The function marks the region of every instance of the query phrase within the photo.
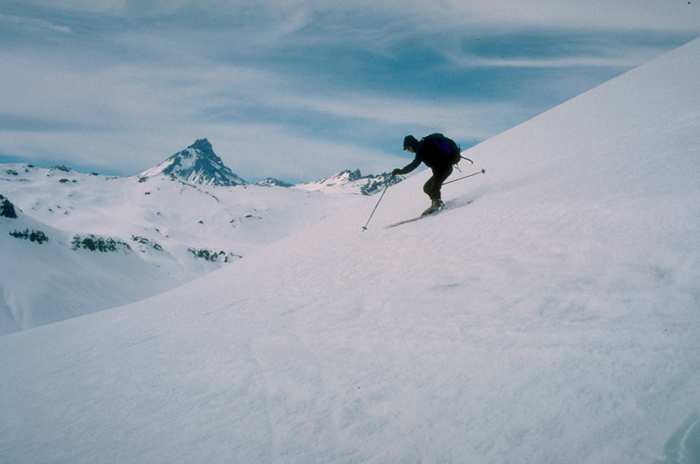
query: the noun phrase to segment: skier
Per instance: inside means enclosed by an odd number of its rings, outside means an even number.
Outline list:
[[[402,169],[395,169],[391,172],[393,176],[410,173],[422,163],[431,168],[433,175],[424,185],[423,190],[431,200],[431,206],[421,214],[424,215],[432,214],[438,212],[444,208],[444,204],[441,199],[441,188],[443,183],[453,171],[454,153],[459,157],[459,149],[453,141],[439,134],[432,134],[419,141],[411,135],[404,137],[404,149],[415,154],[415,159]],[[455,152],[445,153],[447,141],[455,147]]]

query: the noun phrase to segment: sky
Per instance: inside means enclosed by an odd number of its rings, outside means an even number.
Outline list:
[[[412,156],[401,149],[404,136],[441,132],[468,148],[700,36],[700,0],[538,0],[504,1],[406,0],[402,1],[226,0],[0,0],[0,163],[24,162],[46,167],[63,164],[82,171],[125,176],[136,175],[204,137],[228,167],[250,183],[270,176],[290,182],[313,181],[346,169],[361,169],[364,174],[378,174],[409,163]]]

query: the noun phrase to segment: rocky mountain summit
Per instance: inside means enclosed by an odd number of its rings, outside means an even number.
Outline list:
[[[277,187],[282,187],[286,188],[293,187],[293,184],[287,183],[287,182],[272,178],[267,178],[265,179],[256,183],[256,185],[260,186]]]
[[[163,162],[141,173],[140,177],[150,177],[160,174],[170,174],[188,183],[197,184],[228,187],[247,183],[230,170],[215,153],[210,142],[205,138],[198,140],[186,149],[174,154]]]

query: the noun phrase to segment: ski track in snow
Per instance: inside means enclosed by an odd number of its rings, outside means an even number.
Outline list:
[[[700,453],[700,250],[699,158],[700,122],[696,77],[700,68],[700,39],[612,81],[470,150],[468,156],[487,168],[487,174],[446,186],[442,194],[451,202],[474,200],[472,205],[386,231],[381,226],[421,212],[428,203],[421,190],[427,171],[389,188],[367,232],[360,228],[376,203],[376,197],[333,197],[337,212],[251,253],[231,265],[149,300],[0,338],[0,462],[130,462],[363,463],[412,462],[698,464]]]

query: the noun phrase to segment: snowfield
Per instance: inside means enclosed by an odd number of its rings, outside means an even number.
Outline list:
[[[122,178],[78,173],[64,167],[44,169],[22,164],[7,164],[0,167],[0,190],[14,206],[19,217],[14,219],[0,216],[0,249],[5,259],[0,263],[0,335],[6,334],[138,301],[176,287],[231,263],[257,247],[269,244],[324,217],[335,209],[335,201],[324,194],[282,188],[253,186],[217,187],[189,184],[174,176],[158,175],[149,178],[137,176]],[[119,251],[106,253],[88,249],[72,250],[75,236],[111,239],[123,244]],[[17,230],[42,230],[51,240],[41,244],[11,236]]]
[[[454,463],[607,463],[700,464],[700,245],[700,40],[696,40],[467,151],[475,166],[461,163],[465,174],[486,168],[486,173],[443,187],[447,208],[440,215],[390,229],[381,226],[415,216],[429,204],[420,187],[430,175],[426,171],[389,188],[365,233],[361,229],[379,198],[356,195],[328,196],[333,211],[271,243],[256,247],[236,262],[153,298],[0,338],[0,462],[17,463]]]

